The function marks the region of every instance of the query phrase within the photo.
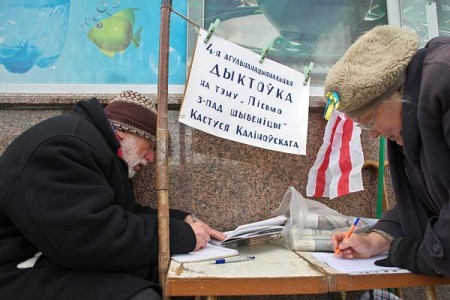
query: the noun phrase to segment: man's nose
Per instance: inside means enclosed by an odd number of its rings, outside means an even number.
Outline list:
[[[153,150],[149,150],[145,156],[145,158],[149,163],[153,163],[154,162],[155,154],[154,150],[152,149]]]

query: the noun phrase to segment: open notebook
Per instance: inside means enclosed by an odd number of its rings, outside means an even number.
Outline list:
[[[377,260],[382,259],[387,257],[387,254],[381,254],[371,258],[363,259],[358,258],[352,259],[345,259],[334,255],[334,253],[326,252],[310,252],[316,259],[325,263],[331,267],[339,271],[353,275],[361,274],[382,273],[393,273],[408,273],[408,270],[402,269],[395,267],[383,267],[375,265],[374,262]]]
[[[224,246],[216,246],[208,243],[205,248],[195,251],[184,254],[177,254],[172,256],[173,260],[180,263],[191,262],[207,261],[222,258],[239,255],[238,250],[222,247]]]

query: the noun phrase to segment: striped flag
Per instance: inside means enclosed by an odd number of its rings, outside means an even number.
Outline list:
[[[334,110],[326,126],[324,137],[324,141],[319,151],[315,162],[309,172],[306,193],[308,197],[329,197],[330,199],[353,192],[363,190],[361,171],[364,160],[360,139],[361,129],[354,124],[354,122],[346,118],[344,114],[338,113]]]

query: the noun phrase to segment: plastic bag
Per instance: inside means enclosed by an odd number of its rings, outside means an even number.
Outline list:
[[[273,241],[284,246],[290,250],[305,251],[333,251],[330,238],[331,234],[336,231],[347,231],[356,217],[343,215],[320,202],[304,198],[294,187],[289,187],[283,198],[282,202],[275,212],[275,215],[284,215],[288,217],[285,225],[279,237]],[[365,232],[378,221],[377,219],[361,218],[355,232],[360,233]]]

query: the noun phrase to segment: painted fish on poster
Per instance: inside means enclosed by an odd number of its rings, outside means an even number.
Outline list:
[[[87,36],[99,49],[102,53],[112,58],[117,53],[123,53],[131,43],[136,47],[139,47],[141,36],[142,26],[134,34],[135,16],[134,11],[139,9],[134,8],[130,8],[119,11],[115,14],[96,23],[95,27],[89,30]]]

